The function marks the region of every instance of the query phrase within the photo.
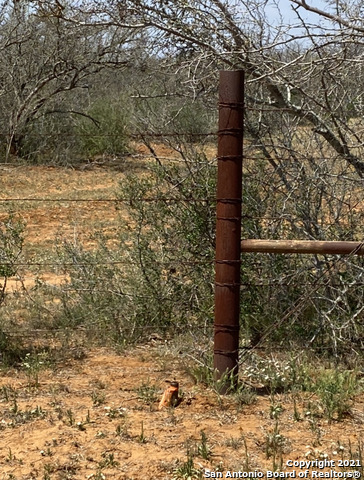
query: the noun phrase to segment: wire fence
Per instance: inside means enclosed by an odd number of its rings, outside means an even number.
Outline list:
[[[287,310],[282,313],[281,317],[263,330],[259,342],[254,348],[261,348],[264,340],[284,322],[295,322],[296,316],[318,289],[329,286],[333,289],[342,289],[345,283],[330,278],[330,272],[339,268],[344,270],[353,258],[349,257],[329,257],[320,275],[313,276],[312,281],[297,279],[298,271],[289,281],[282,275],[278,278],[266,280],[240,281],[239,285],[242,291],[252,288],[289,287],[299,287],[307,289]],[[213,209],[217,201],[214,196],[194,197],[194,193],[186,197],[155,194],[151,192],[146,196],[124,197],[115,196],[94,198],[58,196],[54,197],[48,196],[42,192],[34,193],[40,196],[34,197],[18,195],[5,196],[0,193],[0,204],[6,205],[39,204],[53,205],[58,204],[75,204],[87,209],[91,205],[114,205],[116,209],[121,203],[128,205],[137,202],[148,204],[154,203],[203,205]],[[17,281],[22,285],[24,294],[28,296],[30,288],[25,286],[23,274],[33,275],[28,271],[35,267],[44,271],[99,266],[122,266],[135,267],[140,266],[141,262],[125,259],[109,260],[83,262],[79,261],[38,261],[23,259],[10,262],[1,261],[2,266],[18,267],[24,269]],[[160,155],[154,150],[146,154],[133,153],[122,155],[117,160],[143,160],[158,159],[167,168],[168,164],[205,166],[208,162],[209,167],[217,168],[215,152],[196,162],[196,159],[192,161],[177,149],[174,155]],[[215,142],[218,132],[194,133],[187,132],[179,133],[166,133],[145,132],[141,133],[127,133],[131,140],[150,139],[157,141],[180,138],[211,139]],[[260,215],[243,213],[241,221],[248,220],[262,223],[271,222],[291,223],[302,221],[300,217],[284,213],[280,215]],[[63,333],[67,330],[80,331],[85,330],[84,326],[76,325],[72,327],[47,329],[33,328],[28,331],[4,331],[4,333],[22,336],[32,336],[38,333],[45,334]],[[47,282],[49,287],[64,293],[79,292],[94,292],[95,288],[88,288],[87,284],[82,288],[74,288],[60,275],[62,285],[52,284],[52,281]],[[202,259],[196,258],[192,260],[183,260],[184,267],[206,266],[211,272],[211,286],[213,286],[213,269],[215,262],[214,258]],[[148,299],[148,295],[120,290],[111,292],[114,296]],[[162,268],[178,268],[181,260],[159,260],[155,262]],[[265,157],[261,152],[253,155],[245,154],[244,161],[253,163]],[[155,325],[135,325],[124,329],[131,328],[153,332]],[[193,329],[211,332],[212,325],[198,325],[194,322]],[[363,286],[364,282],[359,278],[355,281],[351,281],[348,288],[352,289]],[[0,164],[6,169],[25,168],[10,163]],[[327,226],[336,225],[337,221],[328,218],[321,222]],[[245,178],[253,178],[256,174],[253,167],[253,171],[244,171]],[[98,293],[111,293],[101,285],[96,288]],[[333,157],[319,155],[319,162],[325,162]],[[33,228],[43,224],[35,220],[31,222]],[[250,267],[259,265],[259,259],[255,262],[250,260]],[[357,207],[358,201],[349,206],[350,211]],[[19,292],[7,290],[7,294],[18,295]],[[323,171],[322,177],[332,175]],[[62,134],[62,136],[74,136],[75,134]],[[0,136],[8,137],[8,134],[0,133]],[[244,254],[242,258],[243,265],[245,256],[250,254]],[[59,223],[64,225],[64,218]],[[245,345],[244,349],[253,348]],[[249,150],[255,149],[254,144]],[[95,312],[100,311],[95,306]],[[291,254],[292,258],[298,254]],[[291,159],[292,163],[297,161]]]

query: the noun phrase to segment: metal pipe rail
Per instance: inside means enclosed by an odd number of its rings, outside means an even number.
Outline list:
[[[257,253],[288,254],[325,254],[332,255],[336,254],[343,255],[364,255],[364,242],[346,241],[315,241],[293,240],[275,240],[249,239],[241,240],[241,252],[246,253],[252,252]]]

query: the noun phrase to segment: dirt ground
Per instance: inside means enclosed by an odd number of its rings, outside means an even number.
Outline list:
[[[74,355],[76,359],[52,367],[42,364],[25,363],[21,369],[0,369],[0,480],[161,479],[198,478],[198,472],[212,471],[209,478],[226,478],[227,472],[264,472],[280,468],[284,471],[296,471],[296,477],[304,468],[287,466],[286,461],[333,460],[337,462],[335,470],[340,471],[339,460],[363,461],[364,415],[364,395],[357,396],[350,414],[343,421],[330,423],[321,415],[315,415],[309,410],[315,400],[311,394],[304,394],[258,395],[252,405],[243,405],[236,396],[220,396],[214,390],[195,383],[187,368],[188,363],[182,352],[169,347],[162,340],[152,341],[129,352],[118,354],[106,349],[81,350]],[[2,165],[0,169],[1,190],[0,198],[45,198],[58,200],[54,202],[0,202],[0,217],[10,208],[18,213],[26,223],[24,257],[26,261],[53,262],[55,237],[77,241],[86,239],[91,249],[92,243],[87,237],[94,229],[101,229],[111,236],[119,213],[114,203],[95,200],[115,198],[115,189],[125,175],[125,171],[94,166],[77,169]],[[165,380],[177,380],[180,384],[181,403],[175,408],[158,409],[158,403],[166,385]],[[60,280],[54,270],[46,266],[39,273],[51,284]],[[31,285],[36,275],[30,268],[22,273],[25,285]],[[14,278],[7,289],[16,289],[19,283]],[[70,202],[69,199],[90,199],[90,202]],[[352,466],[343,470],[354,470]]]
[[[118,355],[105,349],[86,352],[82,358],[52,369],[27,370],[2,372],[0,379],[1,414],[0,459],[0,479],[7,479],[134,479],[153,478],[160,479],[189,478],[185,472],[189,451],[193,456],[193,467],[203,472],[208,469],[215,472],[240,471],[271,471],[283,461],[282,468],[287,471],[302,470],[286,467],[286,461],[326,459],[338,462],[341,458],[359,461],[360,442],[364,437],[364,396],[358,397],[352,414],[342,421],[330,423],[322,418],[314,419],[307,414],[309,398],[303,394],[297,401],[295,414],[291,395],[258,396],[252,405],[240,405],[234,396],[219,396],[214,390],[195,384],[184,368],[184,360],[164,345],[146,344],[131,352]],[[167,380],[179,380],[182,402],[175,409],[166,408],[159,412],[158,405]],[[279,415],[271,414],[279,409]]]
[[[21,269],[22,279],[26,286],[33,286],[36,275],[47,282],[59,284],[60,278],[50,264],[57,262],[56,247],[57,242],[67,241],[73,243],[77,242],[90,249],[96,245],[96,240],[91,237],[94,232],[100,232],[111,242],[115,239],[117,222],[130,223],[125,201],[114,202],[118,197],[119,187],[128,173],[146,173],[145,167],[155,162],[144,145],[134,145],[134,154],[127,158],[118,160],[100,158],[75,168],[67,168],[47,166],[31,166],[14,163],[10,164],[0,164],[0,221],[7,216],[9,212],[14,212],[25,224],[23,255],[21,261],[25,263],[41,264]],[[161,161],[166,162],[175,161],[176,153],[163,145],[153,145]],[[21,288],[22,284],[15,277],[8,282],[8,291]]]

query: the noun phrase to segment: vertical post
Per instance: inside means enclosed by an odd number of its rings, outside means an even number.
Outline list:
[[[215,314],[214,337],[214,366],[217,380],[226,374],[232,375],[236,385],[238,370],[239,338],[240,275],[241,251],[241,214],[242,192],[242,166],[244,95],[244,71],[220,71],[219,100],[218,170],[217,191],[216,249],[215,266]],[[221,387],[221,393],[226,393],[228,386],[226,382]]]

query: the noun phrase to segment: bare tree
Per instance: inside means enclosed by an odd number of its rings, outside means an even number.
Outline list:
[[[2,8],[3,15],[0,25],[0,63],[1,67],[0,80],[1,132],[6,143],[5,159],[11,154],[21,154],[26,133],[35,121],[46,117],[48,122],[53,114],[84,115],[81,99],[86,96],[89,82],[99,72],[108,67],[119,67],[128,63],[122,51],[128,35],[127,30],[119,31],[118,35],[112,28],[106,32],[101,26],[86,26],[84,17],[78,14],[78,23],[68,22],[61,18],[61,14],[68,11],[66,7],[57,2],[50,7],[39,2],[20,1],[5,3]],[[66,100],[72,91],[79,91],[78,96],[74,95],[71,102]]]
[[[358,150],[361,146],[360,134],[346,121],[349,116],[360,114],[362,106],[359,88],[352,89],[346,88],[352,79],[351,72],[355,71],[356,78],[360,78],[358,69],[362,63],[362,42],[360,21],[358,16],[359,2],[334,2],[343,5],[341,10],[346,12],[345,17],[338,15],[330,4],[325,11],[309,6],[305,1],[291,1],[297,20],[295,26],[280,24],[268,18],[265,10],[268,0],[226,2],[221,0],[183,1],[162,0],[154,2],[140,0],[116,1],[108,3],[91,0],[84,2],[79,10],[82,14],[92,16],[92,24],[125,29],[132,29],[136,32],[146,31],[150,48],[165,57],[184,51],[194,52],[188,63],[195,87],[199,69],[194,69],[191,63],[199,64],[202,59],[213,59],[213,67],[244,68],[248,75],[248,105],[286,113],[291,117],[302,121],[311,126],[313,132],[322,138],[330,150],[349,164],[360,178],[364,177],[364,163]],[[310,10],[318,15],[318,22],[313,24],[306,21],[300,13],[302,9]],[[251,133],[256,136],[260,131],[253,127]],[[74,14],[68,16],[68,21],[76,21]],[[320,25],[320,18],[326,19],[326,24]],[[277,173],[283,171],[278,167]],[[278,2],[276,6],[279,14]]]

